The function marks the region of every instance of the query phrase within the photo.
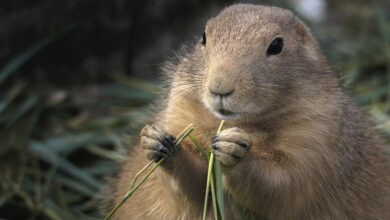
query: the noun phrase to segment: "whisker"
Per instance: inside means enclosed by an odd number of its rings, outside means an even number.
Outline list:
[[[189,87],[184,87],[184,88],[180,90],[176,90],[175,92],[170,94],[170,96],[171,98],[176,97],[180,95],[183,95],[183,97],[186,97],[186,95],[193,94],[194,92],[198,92],[201,91],[201,87],[197,86],[187,86]]]

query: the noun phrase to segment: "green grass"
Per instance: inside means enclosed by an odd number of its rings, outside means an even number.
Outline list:
[[[205,195],[203,214],[203,220],[205,220],[207,215],[208,200],[209,194],[210,189],[211,189],[214,214],[216,220],[223,220],[225,216],[224,215],[224,192],[222,182],[222,174],[221,163],[215,157],[214,153],[210,152],[210,148],[208,148],[207,156],[208,160],[208,170]],[[224,125],[226,121],[222,120],[216,133],[222,132]],[[197,146],[198,141],[193,141]]]
[[[7,78],[12,76],[26,62],[57,37],[49,36],[36,43],[8,63],[0,72],[0,138],[0,217],[25,219],[29,218],[48,219],[100,219],[102,215],[98,214],[99,200],[99,191],[105,183],[104,179],[113,174],[115,165],[125,160],[127,146],[123,141],[129,132],[137,129],[144,125],[148,115],[148,104],[156,97],[156,93],[160,90],[159,86],[122,75],[116,75],[117,80],[99,86],[99,92],[104,95],[105,99],[96,99],[88,103],[75,103],[70,91],[65,91],[65,98],[29,88],[26,84],[17,81],[12,84],[8,83]],[[91,112],[97,109],[108,114],[99,113],[95,116]],[[73,111],[81,112],[75,115]]]

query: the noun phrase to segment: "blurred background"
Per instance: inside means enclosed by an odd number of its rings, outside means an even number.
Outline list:
[[[136,140],[138,133],[150,116],[150,103],[158,97],[162,87],[160,66],[184,43],[191,44],[201,38],[206,20],[235,1],[209,0],[164,0],[114,0],[110,1],[100,0],[15,0],[0,2],[0,219],[101,219],[99,212],[99,202],[104,195],[101,191],[108,177],[115,175],[120,163],[124,161],[128,147],[122,140],[129,134],[130,140]],[[387,139],[390,135],[390,1],[314,0],[280,1],[243,1],[254,3],[282,6],[293,10],[311,27],[330,63],[349,93],[368,114],[377,127]]]

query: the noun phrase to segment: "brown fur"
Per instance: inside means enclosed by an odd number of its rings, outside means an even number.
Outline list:
[[[226,131],[219,136],[215,146],[217,158],[223,162],[224,186],[233,203],[226,201],[226,219],[239,219],[239,214],[233,206],[238,206],[250,216],[260,219],[390,219],[389,169],[389,153],[369,122],[342,91],[334,74],[329,68],[315,40],[305,25],[289,11],[274,7],[247,5],[235,5],[225,9],[216,17],[209,20],[206,26],[206,46],[199,41],[195,48],[181,56],[177,65],[172,65],[166,70],[171,80],[170,89],[163,109],[155,118],[154,123],[163,126],[144,128],[141,145],[132,149],[116,184],[115,201],[119,201],[126,192],[133,177],[148,161],[144,154],[144,147],[148,156],[153,159],[153,147],[150,143],[167,134],[176,135],[190,123],[194,123],[196,128],[193,135],[199,138],[202,146],[209,147],[222,117],[227,118]],[[208,165],[190,141],[186,140],[178,151],[168,158],[133,196],[115,214],[114,219],[201,219]],[[209,89],[215,89],[221,92],[234,91],[224,103],[226,109],[240,114],[230,117],[218,116],[216,103]],[[279,55],[265,56],[269,43],[278,36],[284,38],[284,49]],[[240,148],[237,144],[240,140],[247,141],[247,148]],[[209,219],[214,218],[210,207]]]

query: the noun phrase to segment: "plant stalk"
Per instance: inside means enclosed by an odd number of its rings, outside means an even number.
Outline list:
[[[213,172],[214,158],[215,157],[213,152],[211,152],[210,155],[208,170],[207,180],[206,187],[206,192],[204,206],[203,214],[203,218],[201,219],[205,220],[206,218],[207,211],[208,199],[209,192],[211,181],[213,181],[212,187],[213,201],[214,212],[218,212],[218,207],[216,199],[216,193],[215,184],[213,176]],[[217,134],[222,131],[223,128],[225,123],[225,120],[222,120],[220,124],[218,129]],[[218,216],[218,213],[214,213],[215,216]],[[223,215],[223,214],[224,213],[220,214]]]
[[[122,199],[108,214],[103,220],[107,220],[111,218],[113,214],[117,211],[124,202],[132,196],[132,195],[146,180],[157,168],[165,159],[166,158],[161,158],[152,168],[141,180],[136,186],[135,183],[138,176],[142,174],[154,161],[149,162],[149,163],[137,173],[133,179],[130,187],[128,191],[124,197]],[[178,138],[175,144],[175,147],[178,147],[181,143],[194,129],[194,128],[193,124],[189,124],[183,131],[179,133]]]

